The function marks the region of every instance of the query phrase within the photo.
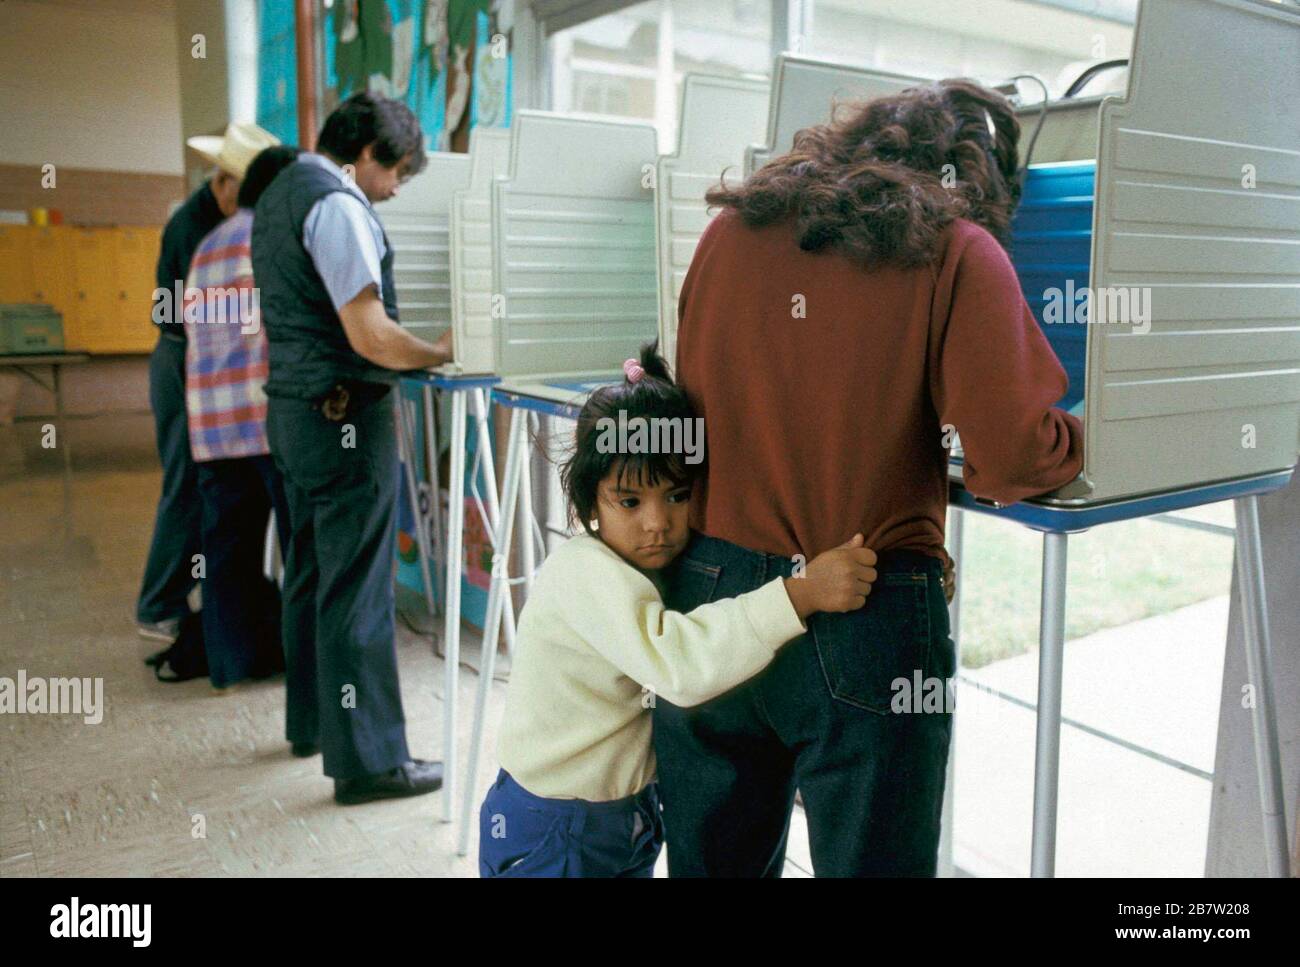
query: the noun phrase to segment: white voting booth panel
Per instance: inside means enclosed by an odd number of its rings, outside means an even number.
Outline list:
[[[661,156],[657,162],[655,224],[659,272],[659,336],[661,353],[672,369],[675,363],[678,298],[697,243],[711,217],[704,199],[706,192],[719,183],[724,170],[730,169],[729,179],[736,183],[744,177],[745,147],[762,138],[766,123],[768,88],[764,82],[689,73],[683,82],[677,153]]]
[[[1300,66],[1300,11],[1249,0],[1143,0],[1138,11],[1127,97],[1102,99],[1090,127],[1098,132],[1091,258],[1092,323],[1087,326],[1084,480],[1063,489],[1060,496],[1088,503],[1169,491],[1292,468],[1296,463],[1297,417],[1300,412]],[[1106,300],[1095,294],[1113,288],[1150,291],[1150,328],[1106,319]],[[1035,161],[1067,160],[1035,150]],[[1066,136],[1054,142],[1067,147],[1078,138]]]
[[[1172,491],[1289,469],[1296,464],[1300,394],[1300,154],[1300,12],[1249,0],[1143,0],[1138,15],[1127,96],[1053,103],[1035,149],[1029,185],[1050,176],[1085,177],[1064,162],[1086,162],[1091,198],[1048,192],[1038,225],[1017,230],[1012,256],[1032,305],[1045,294],[1034,289],[1045,270],[1087,278],[1094,292],[1092,324],[1084,326],[1072,390],[1084,399],[1085,463],[1082,477],[1046,499],[1069,507]],[[748,171],[791,147],[796,130],[829,120],[832,100],[885,95],[923,80],[781,55],[775,73],[766,145],[747,151]],[[1059,243],[1074,232],[1064,218],[1072,202],[1091,205],[1090,255],[1082,265],[1042,264],[1032,242]],[[1106,291],[1150,292],[1150,327],[1105,320]],[[1043,327],[1069,369],[1068,333]],[[1037,119],[1036,106],[1022,109],[1022,151]],[[1058,206],[1062,222],[1053,225],[1051,206]],[[1253,189],[1242,184],[1248,170],[1255,176]]]
[[[451,323],[451,272],[449,219],[453,192],[469,183],[469,161],[465,154],[436,152],[427,155],[427,167],[399,190],[397,197],[382,204],[378,210],[394,252],[394,279],[397,291],[399,317],[402,325],[424,339],[433,340]]]
[[[791,150],[796,132],[806,127],[831,122],[833,107],[838,103],[868,99],[897,92],[915,85],[927,83],[925,78],[845,65],[784,53],[776,58],[768,113],[766,137],[763,143],[748,146],[745,152],[745,173],[750,174],[775,157]]]
[[[454,370],[468,374],[485,374],[493,372],[495,351],[492,312],[492,271],[493,247],[491,201],[492,180],[507,172],[510,138],[509,129],[477,127],[471,131],[469,153],[470,174],[468,186],[454,192],[451,208],[451,269],[452,291],[451,315],[453,328]]]
[[[657,303],[653,184],[657,137],[652,125],[520,110],[511,129],[509,173],[492,184],[493,292],[503,298],[496,330],[496,373],[502,377],[530,374],[588,373],[615,370],[657,333]]]

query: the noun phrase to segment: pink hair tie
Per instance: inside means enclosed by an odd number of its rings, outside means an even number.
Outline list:
[[[623,363],[623,370],[627,379],[630,383],[635,384],[645,375],[645,371],[636,359],[630,358]]]

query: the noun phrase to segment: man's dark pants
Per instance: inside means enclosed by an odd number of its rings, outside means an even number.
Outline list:
[[[864,607],[850,614],[813,614],[807,633],[784,647],[763,672],[719,698],[687,710],[656,699],[654,731],[670,876],[779,877],[796,789],[800,791],[806,813],[814,872],[820,876],[931,876],[935,873],[952,710],[893,712],[896,679],[950,679],[956,668],[939,560],[917,552],[881,553],[878,578]],[[680,612],[759,588],[776,577],[793,575],[790,558],[754,552],[715,538],[697,536],[670,572],[666,605]]]
[[[285,668],[281,635],[281,600],[274,583],[263,577],[263,555],[268,517],[273,509],[281,548],[289,546],[289,512],[280,473],[269,456],[261,455],[198,463],[198,484],[202,502],[202,548],[204,562],[202,622],[211,684],[221,688],[251,677],[264,677]]]
[[[272,396],[268,406],[268,434],[271,451],[284,476],[292,531],[286,555],[283,594],[283,630],[287,668],[287,739],[294,743],[320,743],[326,776],[349,780],[385,772],[409,760],[396,660],[393,577],[398,464],[392,396],[353,391],[347,414],[339,421],[328,420],[313,402]]]
[[[147,624],[183,617],[190,611],[186,598],[196,583],[193,556],[200,552],[200,499],[197,487],[197,471],[191,455],[185,400],[185,340],[161,334],[149,363],[150,398],[155,420],[156,440],[163,471],[162,486],[151,543],[137,606],[137,619]]]

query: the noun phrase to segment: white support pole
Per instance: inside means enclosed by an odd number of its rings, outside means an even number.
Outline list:
[[[1271,652],[1258,513],[1258,496],[1251,495],[1235,499],[1238,582],[1240,588],[1248,675],[1255,692],[1252,722],[1267,866],[1270,878],[1288,878],[1290,864],[1283,789],[1272,687]]]
[[[487,418],[487,390],[476,389],[471,392],[470,400],[476,425],[477,437],[476,451],[486,486],[482,494],[486,512],[485,528],[494,539],[499,527],[500,511],[492,441]],[[508,652],[513,656],[515,637],[515,619],[513,605],[503,609],[504,631]]]
[[[532,472],[533,449],[526,446],[522,458],[520,470],[520,515],[521,567],[524,590],[524,602],[531,595],[536,561],[534,534],[534,515]],[[525,437],[533,427],[532,414],[526,412]]]
[[[1059,781],[1060,742],[1068,537],[1065,533],[1044,533],[1041,595],[1039,661],[1031,855],[1031,877],[1052,877],[1055,873],[1055,851]]]
[[[426,605],[431,619],[437,612],[430,567],[431,552],[428,541],[428,533],[419,508],[418,487],[414,469],[414,444],[412,424],[400,385],[394,391],[394,404],[397,423],[400,457],[402,462],[416,537],[417,551]]]
[[[947,533],[949,552],[954,562],[955,594],[949,606],[950,636],[954,643],[956,656],[953,687],[955,693],[957,686],[956,678],[960,676],[961,668],[960,612],[962,591],[961,564],[964,553],[964,513],[955,506],[950,506],[950,515]],[[937,875],[941,877],[951,877],[955,875],[954,851],[954,797],[957,717],[955,710],[952,719],[952,730],[947,761]]]
[[[422,388],[422,402],[426,460],[428,466],[430,503],[428,516],[433,565],[433,579],[435,584],[445,576],[446,562],[446,549],[442,534],[440,489],[438,475],[440,460],[440,451],[437,426],[434,410],[434,388],[426,383]],[[446,607],[445,595],[441,606]]]
[[[465,779],[458,837],[458,856],[467,855],[476,789],[476,778],[483,740],[487,707],[495,666],[495,660],[504,603],[509,597],[508,561],[521,482],[521,464],[527,457],[527,439],[528,411],[518,408],[512,409],[503,488],[501,515],[495,549],[480,660],[478,688]]]
[[[451,430],[448,489],[449,500],[444,617],[444,782],[442,796],[442,821],[451,823],[453,816],[457,755],[457,713],[459,678],[464,505],[464,467],[466,443],[465,393],[454,390],[451,394]]]

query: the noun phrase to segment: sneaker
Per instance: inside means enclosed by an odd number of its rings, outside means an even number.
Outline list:
[[[172,643],[179,637],[180,618],[172,618],[156,622],[137,621],[137,629],[140,636],[148,639]]]

